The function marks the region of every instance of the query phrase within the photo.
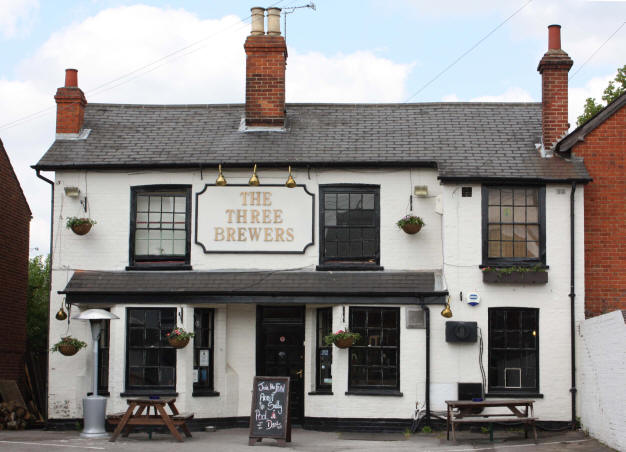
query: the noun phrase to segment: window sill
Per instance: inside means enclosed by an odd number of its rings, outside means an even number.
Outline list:
[[[216,391],[212,390],[207,390],[197,389],[192,392],[192,397],[219,397],[220,393]]]
[[[490,392],[485,394],[485,398],[542,398],[545,396],[541,393],[527,392]]]
[[[322,264],[316,266],[316,271],[383,271],[384,267],[374,264]]]
[[[399,397],[403,397],[403,393],[397,390],[390,390],[372,389],[370,390],[366,389],[361,390],[350,390],[345,392],[345,395],[376,396],[386,396]]]
[[[127,390],[119,394],[122,397],[127,397],[148,396],[166,396],[164,397],[178,396],[178,392],[174,390],[158,389],[152,390]]]
[[[125,270],[130,271],[153,271],[166,270],[170,271],[173,270],[193,270],[192,266],[188,264],[173,264],[138,264],[132,265],[125,267]]]
[[[492,271],[483,270],[483,283],[502,284],[546,284],[548,281],[548,271],[523,271],[501,272],[496,270]]]
[[[335,394],[331,391],[311,391],[313,392],[309,392],[308,395],[333,395]]]

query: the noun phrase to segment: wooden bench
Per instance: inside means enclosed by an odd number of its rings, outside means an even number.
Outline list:
[[[536,419],[535,417],[518,417],[510,415],[504,415],[506,416],[499,415],[491,417],[488,415],[472,415],[474,416],[454,417],[450,420],[452,432],[452,439],[456,441],[455,434],[455,424],[472,424],[470,423],[478,424],[480,423],[489,424],[490,441],[493,441],[493,424],[506,423],[520,423],[524,424],[524,428],[525,438],[528,438],[528,428],[532,427],[534,440],[537,441],[537,436],[535,423]]]
[[[450,439],[449,434],[452,429],[452,439],[456,441],[455,430],[456,425],[461,424],[481,423],[489,425],[490,441],[493,441],[493,423],[519,423],[524,424],[524,429],[525,437],[528,438],[528,429],[532,427],[534,439],[537,442],[537,437],[535,421],[538,420],[534,417],[533,410],[534,399],[491,399],[489,400],[468,401],[462,400],[446,401],[447,407],[447,438]],[[485,408],[489,409],[500,408],[507,408],[507,412],[490,413],[480,414],[480,411]]]
[[[128,399],[127,402],[129,406],[126,412],[113,413],[107,417],[107,421],[111,424],[116,426],[110,441],[114,442],[121,433],[125,438],[131,433],[134,427],[141,426],[148,428],[149,439],[152,437],[152,432],[155,427],[161,426],[166,427],[169,431],[177,440],[182,442],[183,439],[178,430],[179,428],[188,438],[192,436],[186,424],[186,422],[194,417],[194,413],[179,413],[174,404],[175,398],[155,399],[149,399],[141,398],[139,399]],[[169,407],[172,413],[168,414],[165,409],[165,404]],[[152,409],[155,414],[149,414]]]

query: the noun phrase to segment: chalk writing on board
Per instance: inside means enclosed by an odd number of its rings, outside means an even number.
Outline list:
[[[256,376],[254,380],[250,424],[250,437],[249,444],[252,445],[260,442],[262,438],[274,438],[280,443],[291,442],[289,415],[289,377],[262,377]]]

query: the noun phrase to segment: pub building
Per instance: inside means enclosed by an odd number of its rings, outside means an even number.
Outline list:
[[[551,26],[549,48],[538,66],[543,82],[543,103],[285,104],[286,43],[280,31],[278,8],[253,8],[252,34],[246,38],[246,96],[244,105],[139,105],[87,103],[73,68],[66,71],[65,85],[57,90],[57,138],[33,169],[55,172],[52,178],[52,285],[50,309],[50,344],[68,335],[68,323],[54,318],[61,306],[75,315],[88,308],[105,308],[120,318],[105,325],[98,358],[99,392],[108,397],[107,413],[126,410],[126,398],[175,395],[178,410],[195,413],[194,426],[248,426],[254,376],[289,376],[292,423],[313,429],[406,429],[418,402],[434,413],[445,409],[445,400],[473,397],[535,399],[535,415],[542,421],[569,422],[573,401],[569,381],[573,369],[571,327],[583,317],[583,259],[571,260],[573,250],[583,250],[583,191],[589,176],[582,162],[551,150],[567,127],[567,94],[553,80],[566,80],[572,61],[560,47],[559,26]],[[71,425],[82,416],[82,399],[90,390],[93,361],[90,345],[71,357],[50,353],[48,408],[50,424]],[[362,337],[347,349],[327,344],[323,337],[340,329],[359,333]],[[185,348],[172,348],[166,335],[177,326],[196,334]],[[65,226],[68,217],[89,217],[97,222],[86,235],[77,235]],[[409,213],[425,222],[419,233],[407,234],[395,224]],[[71,319],[69,334],[91,344],[88,323]]]

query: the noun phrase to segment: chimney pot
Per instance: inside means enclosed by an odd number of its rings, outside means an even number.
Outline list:
[[[548,46],[548,50],[561,50],[561,37],[560,32],[561,26],[556,24],[548,26],[549,34]]]
[[[251,10],[252,21],[251,24],[251,35],[255,36],[258,35],[265,35],[264,24],[264,15],[265,9],[261,7],[252,7]]]
[[[273,7],[267,9],[267,20],[268,24],[267,28],[268,32],[268,35],[273,36],[281,36],[280,23],[280,17],[281,9]]]
[[[79,72],[75,69],[68,69],[70,68],[66,69],[65,78],[65,87],[71,88],[72,87],[78,87],[77,76],[77,72]]]

